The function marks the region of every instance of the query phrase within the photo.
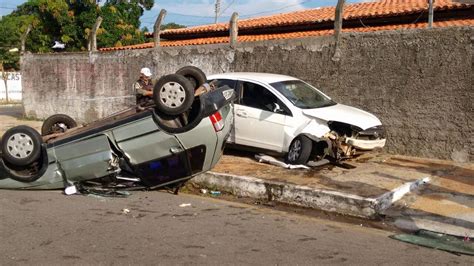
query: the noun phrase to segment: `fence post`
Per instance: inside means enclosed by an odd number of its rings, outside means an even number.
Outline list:
[[[4,69],[3,62],[4,61],[0,61],[0,65],[1,77],[4,82],[5,86],[6,103],[8,104],[9,103],[9,99],[7,83],[8,76]]]
[[[428,28],[432,28],[433,26],[434,9],[433,4],[433,0],[429,0],[429,9],[428,24]]]
[[[30,32],[32,28],[32,26],[33,25],[29,24],[25,32],[21,37],[21,48],[20,53],[21,55],[24,54],[26,45],[26,41],[27,37]]]
[[[161,10],[158,17],[155,22],[154,27],[153,37],[154,39],[154,47],[156,47],[160,46],[160,36],[161,26],[165,16],[166,16],[167,12],[165,9],[161,9]]]
[[[345,0],[338,0],[338,1],[335,12],[334,28],[335,46],[335,51],[334,55],[332,59],[334,61],[339,61],[341,54],[340,47],[340,35],[342,30],[343,16],[343,12],[344,8]]]
[[[232,15],[229,23],[230,45],[234,49],[238,41],[238,13],[236,12],[235,11]]]
[[[102,21],[102,17],[99,16],[96,20],[95,24],[94,24],[93,28],[90,33],[89,38],[89,42],[88,46],[89,50],[90,51],[94,52],[97,51],[97,37],[96,39],[97,31],[100,26]]]

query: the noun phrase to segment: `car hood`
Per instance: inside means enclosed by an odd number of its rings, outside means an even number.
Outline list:
[[[381,125],[380,120],[375,116],[367,112],[354,107],[349,106],[341,104],[337,104],[335,105],[326,107],[311,109],[303,109],[302,112],[308,116],[313,117],[327,121],[335,121],[345,123],[359,127],[363,130],[376,126]]]

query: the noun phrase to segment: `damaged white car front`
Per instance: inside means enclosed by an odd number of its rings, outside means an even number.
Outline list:
[[[312,118],[307,125],[300,133],[306,136],[315,142],[312,153],[317,155],[322,158],[329,156],[337,160],[350,158],[363,152],[384,148],[386,141],[386,135],[385,130],[379,119],[371,114],[353,107],[337,104],[332,107],[309,110],[304,110],[303,113]]]
[[[297,130],[291,132],[287,137],[288,142],[291,141],[288,146],[287,161],[294,161],[301,163],[311,158],[305,158],[303,143],[304,141],[303,136],[312,140],[311,155],[315,155],[320,158],[329,157],[336,160],[339,160],[352,157],[361,152],[384,148],[386,141],[386,135],[385,130],[381,122],[375,115],[357,108],[337,103],[323,93],[312,86],[300,80],[292,80],[282,81],[270,84],[274,88],[286,98],[291,104],[287,105],[292,109],[293,116],[291,120],[299,121],[304,126],[298,126]]]

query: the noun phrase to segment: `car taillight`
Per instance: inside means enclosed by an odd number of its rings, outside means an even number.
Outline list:
[[[223,120],[221,115],[219,111],[217,111],[217,112],[211,115],[210,118],[211,121],[216,132],[217,132],[221,131],[224,127],[224,120]]]

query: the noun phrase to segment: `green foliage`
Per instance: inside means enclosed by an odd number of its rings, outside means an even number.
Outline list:
[[[161,25],[160,29],[162,30],[171,29],[175,29],[184,28],[187,26],[179,24],[172,22],[170,23],[169,23]]]
[[[95,0],[28,0],[9,15],[3,17],[0,21],[0,58],[4,63],[5,67],[18,69],[19,55],[7,52],[12,48],[20,48],[22,35],[31,23],[32,29],[28,36],[26,43],[26,50],[35,53],[41,53],[52,52],[53,41],[60,41],[66,45],[65,51],[82,51],[87,50],[88,38],[98,16],[103,18],[101,26],[97,32],[97,47],[108,47],[144,43],[144,33],[139,29],[140,25],[139,19],[145,10],[153,8],[154,0],[107,0],[103,6],[99,6]]]
[[[15,52],[12,53],[8,50],[15,48],[20,49],[21,43],[21,35],[25,32],[27,28],[29,23],[32,23],[32,16],[20,16],[16,17],[10,16],[5,16],[0,21],[0,60],[3,64],[5,69],[18,69],[19,53]]]

